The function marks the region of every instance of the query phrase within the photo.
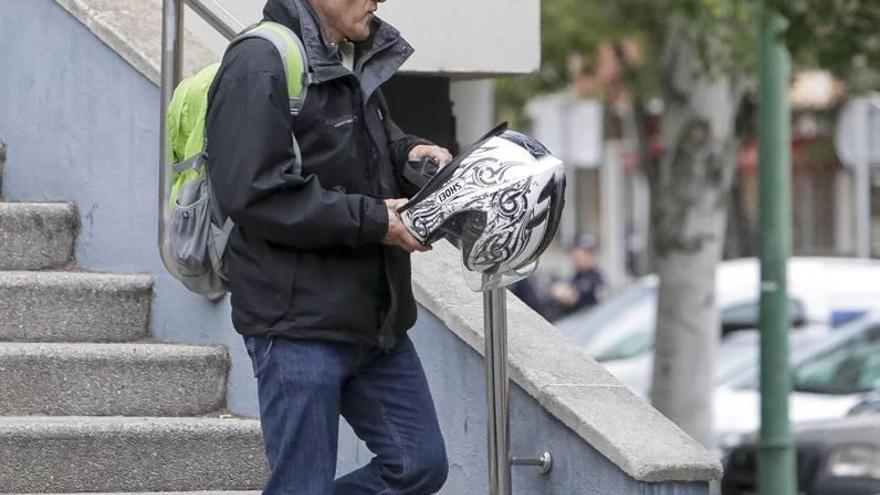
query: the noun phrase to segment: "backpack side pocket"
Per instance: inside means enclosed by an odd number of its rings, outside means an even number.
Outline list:
[[[217,228],[212,221],[211,199],[207,177],[199,177],[183,185],[171,209],[168,231],[170,243],[170,251],[176,266],[180,280],[192,291],[202,294],[225,292],[229,289],[221,278],[218,268],[221,254],[215,245]]]

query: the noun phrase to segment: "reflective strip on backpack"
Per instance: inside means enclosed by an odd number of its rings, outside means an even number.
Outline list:
[[[195,155],[188,159],[182,162],[173,164],[172,169],[175,174],[181,173],[189,169],[197,170],[202,164],[202,160],[204,157],[204,152]]]

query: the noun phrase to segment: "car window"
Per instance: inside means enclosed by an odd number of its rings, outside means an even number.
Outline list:
[[[875,319],[852,322],[817,342],[812,342],[796,347],[791,347],[791,361],[793,365],[793,386],[801,385],[806,389],[807,383],[796,383],[800,375],[818,374],[823,365],[836,357],[842,356],[837,352],[842,349],[852,349],[859,346],[864,346],[868,349],[874,349],[873,354],[865,362],[865,369],[864,376],[860,378],[864,381],[870,381],[872,375],[878,373],[878,359],[877,348],[880,337],[880,326]],[[757,389],[759,385],[759,370],[758,360],[756,354],[754,364],[748,371],[728,380],[727,385],[736,389]],[[874,389],[880,390],[880,384],[875,384]],[[841,373],[846,372],[847,368],[842,368]]]
[[[760,306],[760,300],[749,300],[749,301],[733,304],[722,309],[720,315],[723,333],[729,333],[737,330],[757,328],[759,326]],[[802,301],[792,297],[789,301],[789,314],[793,326],[801,326],[805,324],[806,320],[806,311]]]
[[[798,391],[828,394],[854,394],[872,391],[880,387],[880,327],[875,327],[861,336],[801,364],[794,369],[794,389]]]
[[[572,315],[555,323],[556,327],[589,354],[600,360],[617,359],[635,356],[651,349],[654,341],[654,325],[656,310],[656,285],[652,283],[635,285],[589,311]]]
[[[613,320],[613,330],[595,334],[593,339],[583,348],[598,361],[605,361],[632,358],[653,349],[655,338],[656,305],[652,296],[649,301],[634,305]]]

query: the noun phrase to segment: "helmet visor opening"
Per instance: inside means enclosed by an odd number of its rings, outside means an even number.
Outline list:
[[[485,212],[479,211],[469,211],[456,215],[445,222],[434,233],[434,238],[442,236],[458,248],[461,252],[464,260],[469,258],[475,244],[482,235],[486,225],[486,216]]]

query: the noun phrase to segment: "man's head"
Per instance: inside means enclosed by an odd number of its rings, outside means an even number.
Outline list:
[[[597,243],[594,237],[588,234],[577,235],[572,244],[571,251],[571,256],[572,262],[577,272],[584,272],[593,268],[596,263],[596,255]]]
[[[326,31],[331,41],[337,43],[345,39],[354,42],[365,41],[370,35],[371,24],[379,4],[386,0],[310,0],[313,7],[317,12]]]

